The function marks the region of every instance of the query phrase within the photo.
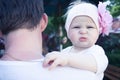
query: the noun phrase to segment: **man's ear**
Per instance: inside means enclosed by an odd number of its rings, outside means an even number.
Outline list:
[[[48,16],[44,13],[41,18],[40,24],[41,26],[41,32],[43,32],[45,30],[48,23]]]

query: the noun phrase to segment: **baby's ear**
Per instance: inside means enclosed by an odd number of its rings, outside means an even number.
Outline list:
[[[41,26],[41,32],[42,32],[46,29],[48,22],[48,16],[44,13],[41,18],[40,24]]]

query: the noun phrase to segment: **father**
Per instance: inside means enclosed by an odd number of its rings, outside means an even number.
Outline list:
[[[95,80],[95,73],[90,72],[88,71],[75,69],[67,67],[59,67],[51,71],[50,72],[47,68],[43,68],[42,66],[42,62],[44,58],[42,55],[42,33],[46,27],[47,25],[48,19],[46,14],[44,13],[43,2],[42,0],[0,0],[0,30],[1,30],[5,40],[5,52],[3,56],[0,60],[0,80],[61,80]]]

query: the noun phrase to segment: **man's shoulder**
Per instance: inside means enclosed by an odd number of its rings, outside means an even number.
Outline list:
[[[61,80],[95,80],[96,78],[96,74],[90,71],[78,69],[70,67],[59,67],[50,72],[52,73],[53,72],[54,73],[56,77],[60,77],[60,75],[61,75],[63,79]]]
[[[16,64],[11,62],[10,63],[5,65],[6,62],[5,61],[3,68],[1,65],[0,68],[1,70],[0,75],[1,75],[0,77],[5,74],[5,76],[12,80],[17,80],[13,78],[17,77],[16,76],[21,79],[17,79],[19,80],[40,80],[38,79],[45,80],[60,80],[58,79],[67,80],[95,80],[96,76],[95,77],[95,73],[89,71],[83,70],[78,69],[70,67],[58,67],[52,70],[48,70],[48,68],[44,68],[42,65],[42,61],[35,61],[33,62],[17,62]],[[11,77],[12,75],[14,77]],[[8,79],[3,79],[6,80]],[[11,76],[9,76],[10,74]]]

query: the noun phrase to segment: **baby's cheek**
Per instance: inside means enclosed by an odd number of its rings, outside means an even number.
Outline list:
[[[76,42],[78,39],[75,35],[73,36],[72,36],[70,40],[71,40],[72,43]]]

